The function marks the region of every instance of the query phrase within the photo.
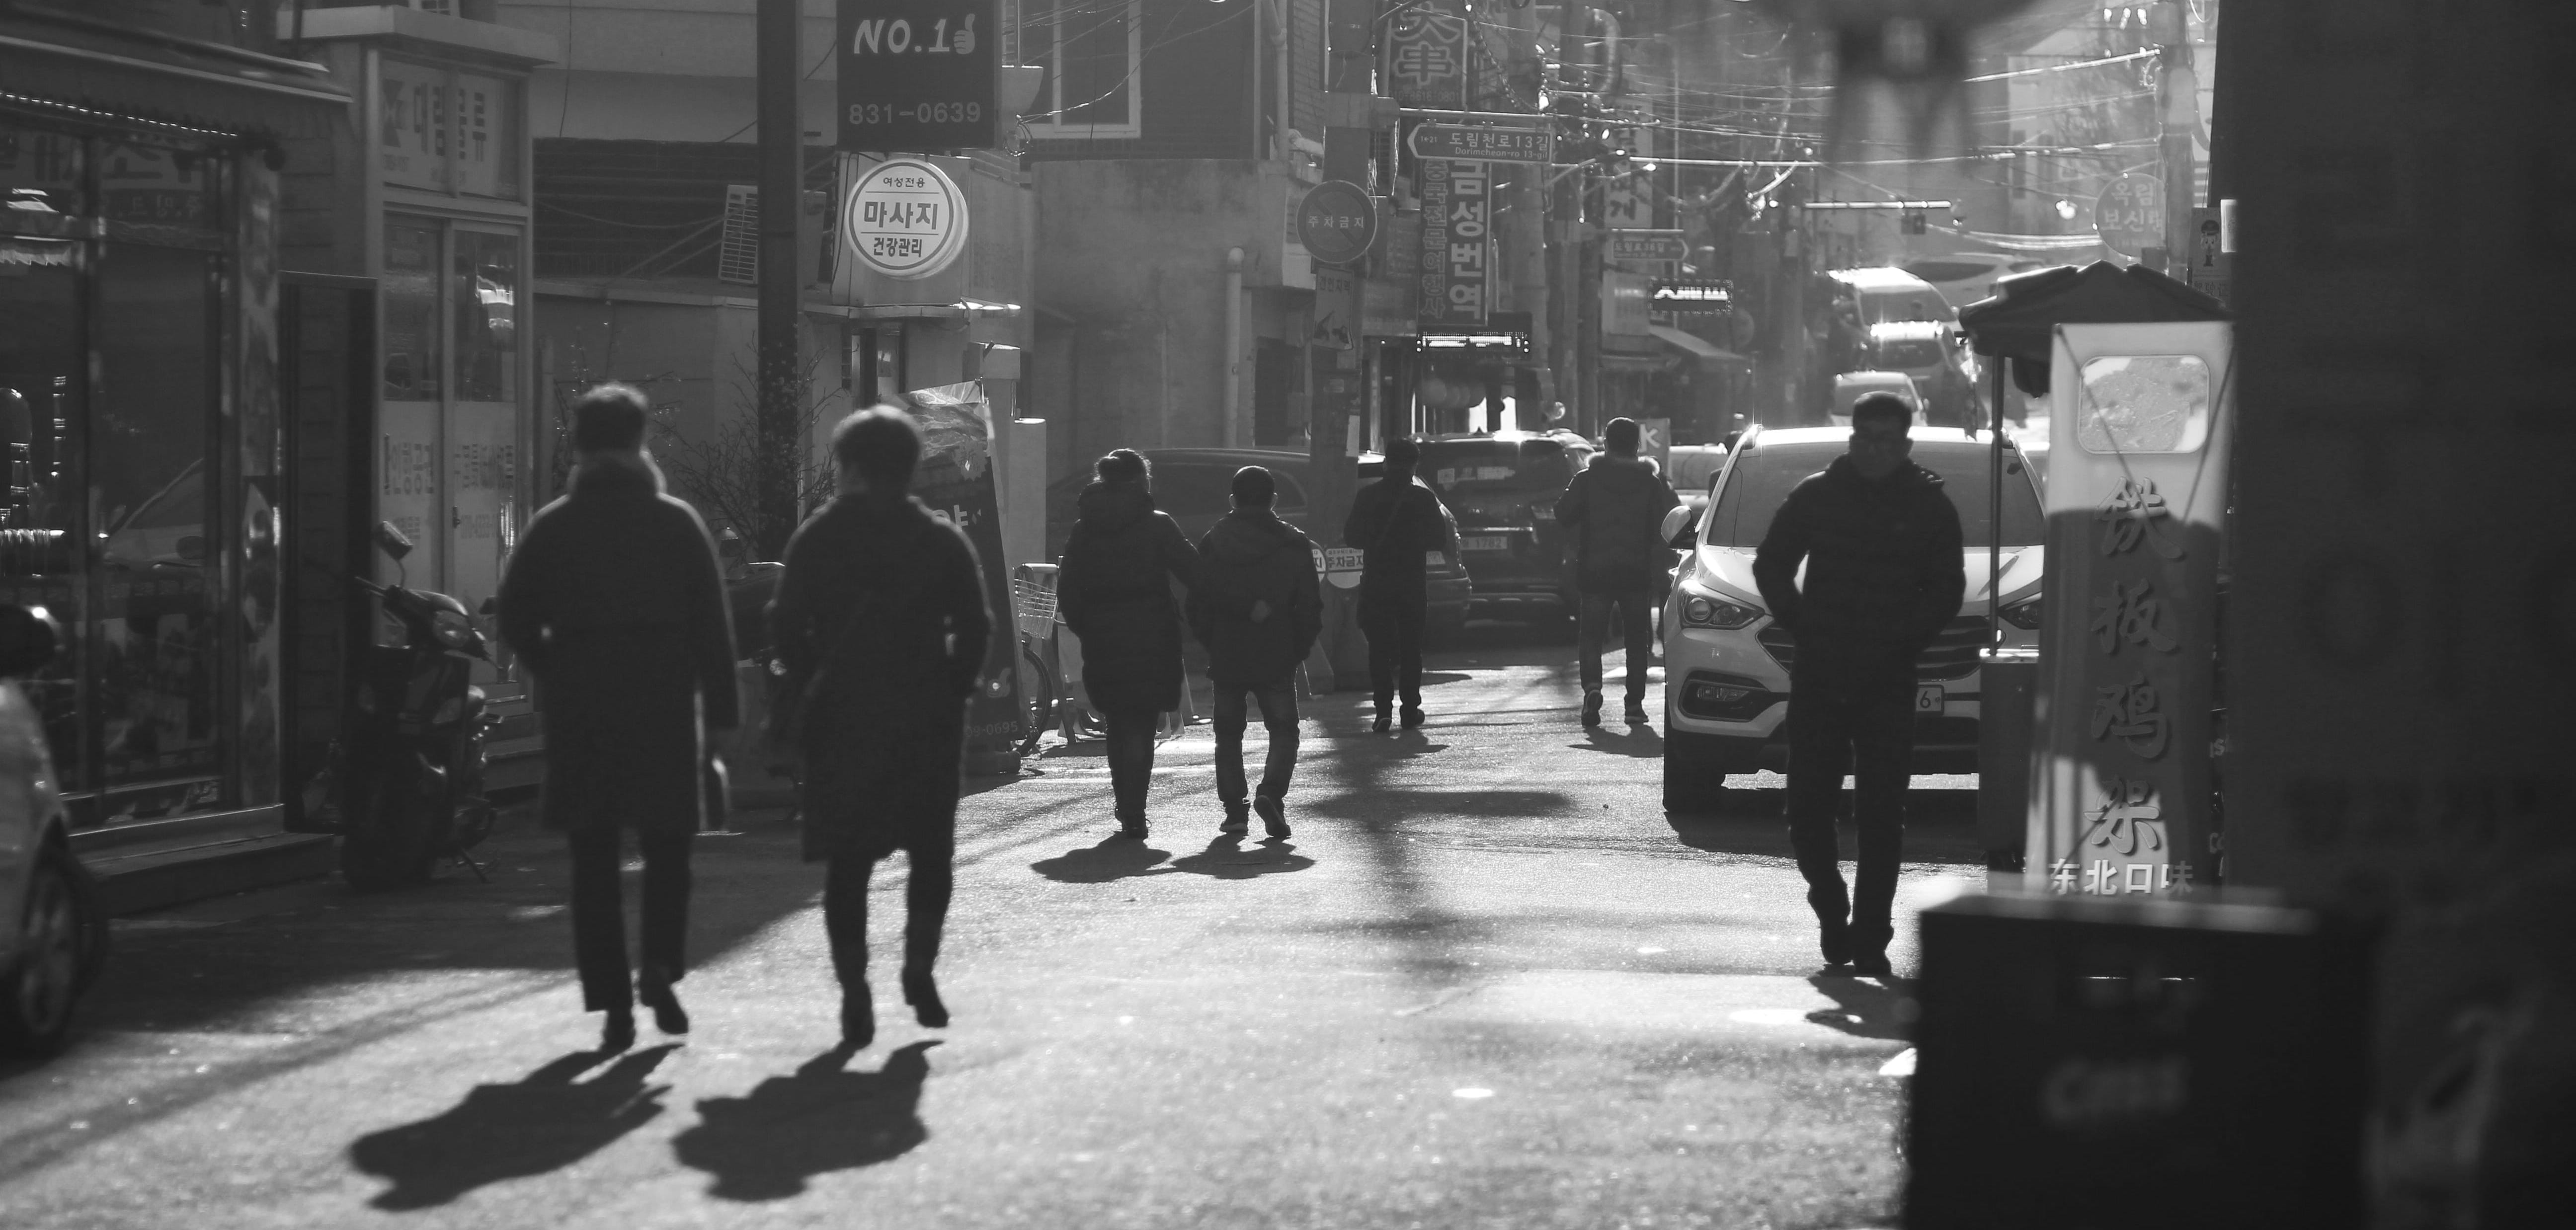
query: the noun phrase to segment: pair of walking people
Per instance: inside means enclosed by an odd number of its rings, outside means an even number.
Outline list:
[[[1063,618],[1082,644],[1086,690],[1106,727],[1115,817],[1123,837],[1148,836],[1147,801],[1160,715],[1179,707],[1184,679],[1182,631],[1184,623],[1207,651],[1214,698],[1218,794],[1224,810],[1221,833],[1241,834],[1256,811],[1271,838],[1291,835],[1284,807],[1299,744],[1294,674],[1321,632],[1321,601],[1310,539],[1275,515],[1276,479],[1262,466],[1243,467],[1231,480],[1231,510],[1193,545],[1173,518],[1154,507],[1148,460],[1122,448],[1102,457],[1079,499],[1079,516],[1062,558],[1057,594]],[[1251,706],[1259,708],[1269,739],[1263,776],[1254,791],[1243,766],[1243,740]]]
[[[705,816],[711,738],[739,725],[731,624],[714,546],[696,512],[669,494],[643,445],[647,402],[631,385],[595,387],[573,408],[576,466],[569,494],[543,508],[524,531],[499,593],[499,629],[531,676],[548,746],[544,821],[569,835],[575,955],[587,1010],[604,1013],[603,1050],[631,1047],[638,998],[669,1035],[690,1029],[673,987],[684,975],[692,841]],[[792,537],[769,620],[786,677],[772,712],[798,714],[801,730],[774,732],[804,759],[804,858],[825,863],[824,916],[842,996],[842,1042],[855,1049],[873,1041],[874,1016],[865,949],[867,883],[877,862],[898,849],[909,855],[902,993],[924,1027],[949,1023],[932,973],[949,904],[965,710],[992,629],[978,562],[964,535],[907,493],[923,449],[919,427],[902,411],[880,407],[850,415],[832,436],[839,494]],[[620,897],[620,852],[629,829],[643,857],[640,977],[630,973]]]

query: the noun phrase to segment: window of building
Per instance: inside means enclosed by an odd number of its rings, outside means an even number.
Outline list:
[[[1042,139],[1134,138],[1141,135],[1140,81],[1142,61],[1141,0],[1109,0],[1020,0],[1017,42],[1023,61],[1048,70],[1035,102],[1022,119],[1032,135]]]

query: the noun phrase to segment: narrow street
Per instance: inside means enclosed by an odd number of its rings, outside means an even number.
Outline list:
[[[983,785],[962,810],[958,886],[941,979],[957,1024],[937,1033],[915,1027],[892,987],[901,863],[877,885],[879,1039],[845,1065],[835,1063],[836,1005],[817,903],[820,879],[780,812],[751,813],[699,845],[685,1044],[644,1029],[636,1051],[601,1062],[570,971],[563,853],[522,811],[492,843],[489,885],[458,869],[425,890],[361,897],[325,880],[118,921],[115,956],[71,1052],[46,1065],[0,1068],[0,1224],[16,1227],[701,1226],[1076,1227],[1891,1226],[1901,1177],[1903,1015],[1896,986],[1823,976],[1770,776],[1744,780],[1724,818],[1674,822],[1660,808],[1656,734],[1579,728],[1571,649],[1482,623],[1433,661],[1426,730],[1370,735],[1362,695],[1311,700],[1287,841],[1218,837],[1209,728],[1195,725],[1160,750],[1150,841],[1114,841],[1099,745],[1054,745],[1018,780]],[[1970,834],[1974,779],[1917,778],[1895,965],[1912,969],[1911,913],[1981,867]]]

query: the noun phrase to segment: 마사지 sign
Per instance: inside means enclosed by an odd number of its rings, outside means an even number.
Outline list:
[[[867,168],[851,191],[843,210],[843,232],[855,258],[865,267],[886,276],[909,280],[928,278],[946,269],[965,248],[969,220],[964,194],[958,185],[936,166],[921,160],[896,159]]]

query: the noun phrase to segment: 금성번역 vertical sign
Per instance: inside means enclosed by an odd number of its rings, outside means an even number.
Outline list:
[[[1491,255],[1491,178],[1484,163],[1428,159],[1421,162],[1422,252],[1420,319],[1425,324],[1482,325],[1488,320]]]
[[[998,144],[999,0],[840,0],[838,8],[838,148],[850,151],[927,151],[987,148]]]

